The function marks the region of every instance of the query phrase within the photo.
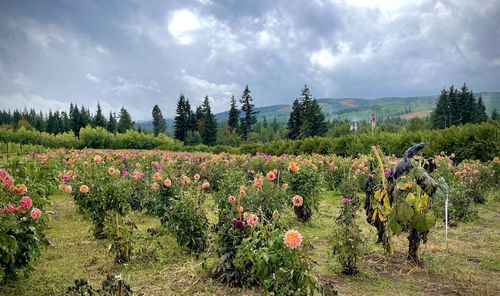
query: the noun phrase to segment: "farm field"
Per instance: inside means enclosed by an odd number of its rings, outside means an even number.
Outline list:
[[[425,267],[417,267],[407,262],[404,255],[406,238],[399,237],[394,257],[384,256],[381,248],[375,245],[373,239],[368,239],[369,251],[362,264],[361,273],[353,277],[339,275],[335,271],[335,264],[327,257],[329,233],[333,222],[332,216],[337,212],[340,205],[339,196],[333,192],[323,194],[321,214],[313,218],[312,222],[306,225],[294,225],[315,243],[314,258],[319,264],[315,270],[315,274],[321,281],[333,282],[340,295],[446,295],[498,295],[500,288],[500,259],[496,251],[500,248],[500,234],[497,229],[500,219],[500,203],[497,199],[480,208],[478,222],[460,224],[459,228],[450,228],[448,248],[444,239],[444,227],[439,227],[433,234],[424,250]],[[175,238],[168,237],[164,240],[170,247],[162,251],[164,258],[157,262],[146,262],[142,260],[135,260],[122,266],[112,266],[106,259],[106,246],[92,238],[89,232],[90,224],[76,215],[74,204],[68,195],[59,194],[52,197],[53,203],[49,210],[52,214],[48,235],[53,245],[47,248],[40,259],[35,264],[35,272],[29,279],[21,279],[17,284],[0,288],[3,295],[33,295],[33,291],[38,291],[38,295],[62,295],[75,278],[88,278],[91,283],[97,285],[107,272],[121,273],[132,283],[134,291],[150,295],[225,295],[237,293],[239,295],[258,295],[257,291],[226,287],[213,281],[203,271],[201,263],[176,246]],[[153,219],[143,216],[137,216],[141,230],[159,223]],[[366,237],[374,237],[374,231],[366,226],[363,230]]]
[[[248,285],[244,288],[221,283],[212,273],[218,262],[217,247],[226,215],[233,215],[236,201],[258,217],[255,223],[245,217],[243,232],[248,240],[261,233],[272,237],[273,233],[295,228],[302,236],[303,244],[287,250],[287,241],[279,252],[293,257],[303,253],[309,267],[302,272],[317,281],[314,295],[324,295],[372,295],[497,295],[500,291],[500,259],[497,254],[500,244],[500,234],[497,227],[500,222],[500,197],[494,185],[480,194],[484,200],[477,204],[466,204],[473,210],[468,218],[458,212],[460,201],[451,197],[449,240],[445,240],[445,228],[441,218],[436,219],[430,228],[427,244],[421,244],[417,263],[407,259],[408,245],[407,233],[390,233],[392,254],[387,254],[382,245],[376,243],[378,230],[368,223],[362,207],[352,208],[362,242],[356,247],[360,253],[355,275],[344,275],[341,261],[332,256],[332,244],[343,239],[334,233],[334,228],[346,222],[338,218],[357,200],[364,201],[363,184],[368,175],[370,158],[367,154],[357,159],[328,156],[240,156],[150,151],[74,150],[59,149],[40,154],[32,153],[4,164],[14,180],[23,180],[28,189],[26,195],[32,192],[33,206],[43,206],[43,225],[33,224],[42,229],[49,244],[41,248],[41,255],[34,261],[32,273],[25,279],[19,271],[19,277],[0,286],[0,295],[45,295],[62,295],[79,279],[85,279],[92,287],[99,288],[107,274],[121,275],[135,295],[259,295],[265,292],[261,284]],[[478,162],[452,163],[453,156],[440,155],[434,158],[439,175],[449,177],[448,183],[462,186],[474,178],[495,174],[498,160],[482,164]],[[308,221],[302,221],[298,215],[295,197],[292,204],[289,200],[298,191],[301,195],[301,205],[305,207],[307,198],[314,201],[312,215]],[[103,231],[104,237],[96,237],[95,213],[101,211],[107,200]],[[399,159],[382,155],[383,170],[397,165]],[[128,224],[122,221],[134,221],[134,230],[127,235]],[[434,210],[436,216],[441,217],[439,211],[429,202],[427,211]],[[121,251],[125,247],[132,250],[126,259]],[[270,218],[266,218],[265,209],[275,209]],[[240,192],[237,198],[227,196],[239,188]],[[188,222],[188,232],[180,232],[185,226],[180,221]],[[41,190],[40,181],[52,190]],[[39,223],[38,218],[33,216],[29,223]],[[385,209],[384,216],[391,219],[389,209]],[[167,209],[157,209],[164,204],[171,204]],[[15,215],[2,212],[5,219]],[[321,189],[315,193],[310,184]],[[246,248],[243,242],[235,250]],[[421,205],[415,204],[415,214]],[[184,200],[189,209],[182,208]],[[284,244],[279,238],[276,243]]]

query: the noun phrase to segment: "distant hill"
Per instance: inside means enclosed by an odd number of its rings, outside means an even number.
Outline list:
[[[406,97],[385,97],[373,99],[357,98],[317,98],[328,120],[329,119],[368,120],[372,113],[376,113],[378,118],[398,116],[405,118],[409,118],[419,116],[427,116],[435,106],[438,95],[432,95],[430,96]],[[291,104],[281,104],[262,107],[256,107],[255,110],[259,112],[257,117],[261,120],[264,116],[269,121],[275,118],[279,121],[287,121],[291,110]],[[483,99],[489,115],[495,107],[500,113],[500,92],[482,92],[474,94],[477,99],[480,95]],[[217,121],[225,121],[228,117],[228,111],[215,114]],[[142,128],[148,129],[152,129],[152,125],[151,121],[138,122]],[[173,119],[167,119],[167,124],[172,127]]]

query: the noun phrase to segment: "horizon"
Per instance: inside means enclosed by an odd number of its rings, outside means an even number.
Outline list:
[[[238,99],[248,83],[256,108],[290,103],[298,96],[303,85],[307,84],[315,98],[375,98],[435,96],[444,87],[466,83],[475,92],[498,92],[500,72],[500,37],[497,30],[500,26],[500,1],[488,0],[479,5],[464,0],[438,1],[425,0],[413,1],[317,1],[309,3],[284,1],[273,2],[261,1],[245,2],[203,0],[160,2],[112,1],[104,3],[96,1],[75,2],[57,1],[48,3],[28,0],[24,1],[1,1],[0,6],[0,102],[3,109],[68,110],[70,102],[85,106],[94,111],[99,100],[104,114],[125,107],[136,121],[147,120],[154,105],[158,104],[166,118],[173,118],[179,93],[184,93],[193,106],[200,105],[205,95],[209,96],[214,113],[227,111],[232,93]]]

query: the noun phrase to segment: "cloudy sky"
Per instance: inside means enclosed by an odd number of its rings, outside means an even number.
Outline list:
[[[187,1],[137,1],[127,0],[105,1],[46,1],[2,0],[0,4],[0,108],[67,109],[70,101],[94,108],[99,100],[106,112],[125,106],[136,120],[150,119],[153,104],[159,104],[165,116],[172,117],[175,112],[175,104],[181,91],[197,106],[206,94],[210,96],[215,111],[226,111],[231,94],[240,97],[245,84],[249,85],[257,106],[291,102],[307,83],[316,97],[359,97],[406,96],[436,94],[444,86],[466,82],[476,91],[500,91],[500,0],[446,0],[440,1],[404,0],[258,1],[221,1],[209,0]]]

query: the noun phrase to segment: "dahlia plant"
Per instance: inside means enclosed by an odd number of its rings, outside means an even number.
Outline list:
[[[42,245],[46,242],[44,232],[45,224],[42,218],[42,212],[28,195],[29,193],[28,188],[22,184],[16,185],[11,175],[4,169],[0,169],[0,193],[2,197],[0,205],[0,282],[16,278],[18,270],[22,270],[27,277],[32,269],[32,261],[40,255]]]

